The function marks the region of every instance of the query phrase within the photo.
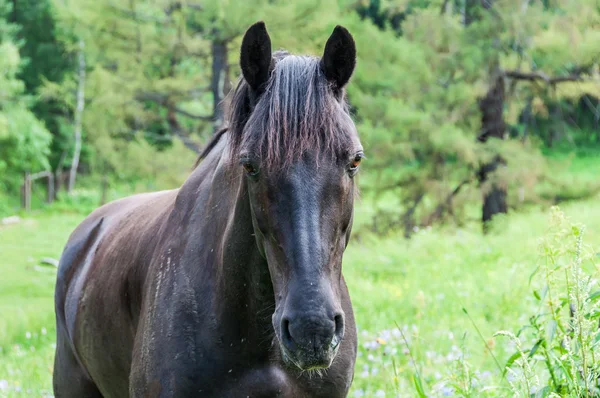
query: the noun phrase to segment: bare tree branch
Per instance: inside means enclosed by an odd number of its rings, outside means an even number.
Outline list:
[[[79,40],[79,52],[78,57],[79,63],[77,92],[76,97],[75,122],[74,129],[74,138],[75,144],[74,153],[69,176],[68,191],[70,194],[74,189],[79,162],[82,143],[82,120],[85,104],[85,90],[86,66],[84,50],[85,48],[84,40]]]
[[[174,105],[173,109],[175,112],[190,118],[199,120],[208,121],[213,121],[214,117],[213,115],[197,115],[190,113],[189,112],[175,106]]]
[[[187,148],[199,154],[201,150],[199,145],[197,143],[190,139],[188,132],[183,129],[176,118],[175,112],[172,108],[168,110],[167,120],[173,134],[180,139]]]
[[[210,90],[210,88],[200,88],[202,87],[186,91],[157,92],[153,91],[141,91],[136,94],[135,99],[139,101],[152,101],[160,104],[164,104],[168,102],[170,98],[177,97],[181,97],[186,98],[193,97],[202,93],[206,92]]]
[[[172,96],[181,95],[186,96],[190,94],[195,93],[195,91],[191,91],[187,93],[174,93],[166,94],[155,92],[142,92],[137,94],[135,98],[139,101],[150,101],[154,102],[171,110],[177,113],[193,119],[207,121],[214,121],[214,115],[197,115],[189,112],[174,105],[170,104],[170,97]]]
[[[168,95],[160,93],[154,92],[141,92],[137,94],[136,93],[135,99],[139,101],[150,101],[155,102],[159,104],[165,104],[168,98]]]
[[[197,11],[201,11],[204,9],[202,5],[198,3],[187,3],[183,4],[180,2],[175,2],[171,4],[165,9],[166,16],[167,15],[171,16],[170,15],[175,11],[182,9],[183,7],[191,9]]]
[[[413,176],[404,179],[376,188],[381,192],[391,190],[404,187],[417,181],[417,178]]]
[[[434,211],[425,219],[424,225],[431,225],[435,221],[441,218],[445,212],[451,208],[453,199],[458,195],[463,187],[468,184],[474,179],[470,176],[459,183],[459,184],[453,191],[449,193],[444,201],[438,205]]]
[[[524,72],[511,70],[509,71],[504,71],[503,74],[506,77],[519,80],[534,81],[541,80],[551,85],[564,82],[584,81],[585,80],[581,75],[576,73],[563,76],[549,76],[543,72]]]
[[[153,23],[154,24],[165,25],[170,21],[167,19],[162,19],[140,14],[134,11],[125,9],[114,5],[109,5],[106,7],[114,12],[114,13],[124,17],[130,18],[136,21]]]
[[[404,237],[408,239],[411,235],[413,231],[415,225],[414,218],[414,214],[418,206],[421,202],[425,195],[425,192],[419,192],[414,199],[412,204],[406,211],[403,215],[402,218],[404,226]]]

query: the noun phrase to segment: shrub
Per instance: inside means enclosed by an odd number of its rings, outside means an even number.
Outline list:
[[[506,370],[513,393],[519,396],[535,395],[541,397],[554,396],[583,397],[600,396],[600,362],[600,290],[593,261],[596,253],[583,242],[584,227],[573,223],[555,206],[551,215],[551,226],[547,234],[540,242],[541,262],[531,276],[533,293],[539,304],[538,311],[529,318],[529,324],[525,325],[516,333],[501,331],[496,334],[506,336],[516,344],[517,352],[507,361]],[[526,346],[526,340],[532,344]]]

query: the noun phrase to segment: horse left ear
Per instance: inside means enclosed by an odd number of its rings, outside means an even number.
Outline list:
[[[321,61],[321,67],[327,79],[331,82],[335,89],[340,90],[347,84],[354,70],[356,63],[356,48],[354,40],[351,34],[344,27],[337,25],[325,45],[324,54]]]
[[[242,42],[240,56],[240,64],[243,76],[252,89],[256,92],[261,91],[265,84],[269,78],[270,68],[272,60],[271,47],[271,41],[263,21],[256,23],[249,28],[245,34]]]

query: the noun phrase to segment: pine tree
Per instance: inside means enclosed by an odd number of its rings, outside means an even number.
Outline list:
[[[339,7],[332,1],[305,0],[293,3],[264,0],[249,2],[211,0],[198,3],[193,2],[136,0],[125,2],[114,0],[54,0],[65,48],[75,50],[75,42],[81,38],[86,44],[86,56],[89,72],[86,78],[86,115],[83,122],[86,141],[102,161],[115,170],[124,160],[118,154],[126,152],[118,149],[141,136],[157,148],[169,147],[176,140],[180,140],[191,150],[198,152],[201,146],[223,122],[221,103],[239,75],[238,64],[239,41],[249,25],[261,19],[265,20],[277,47],[288,47],[299,53],[314,53],[317,41],[321,47],[334,24]],[[48,82],[42,93],[45,98],[64,102],[64,106],[72,112],[74,108],[75,74],[70,72],[62,83]]]
[[[349,17],[359,50],[358,70],[350,87],[350,98],[360,122],[359,129],[367,141],[370,170],[376,169],[376,177],[369,180],[375,190],[396,192],[400,216],[384,217],[393,225],[403,223],[408,236],[415,226],[428,225],[437,220],[450,219],[461,220],[462,203],[471,203],[483,194],[485,220],[496,211],[518,205],[517,188],[527,188],[528,196],[535,196],[532,185],[544,174],[544,162],[531,137],[515,134],[508,138],[509,126],[517,125],[520,112],[533,97],[539,105],[546,102],[539,94],[549,90],[559,97],[577,98],[599,92],[598,59],[600,41],[597,40],[600,12],[595,1],[576,2],[567,0],[553,3],[552,8],[536,2],[508,1],[457,1],[423,2],[410,0],[386,3],[380,8],[386,12],[405,12],[406,16],[399,28],[392,28],[390,24],[371,25],[358,18]],[[565,31],[583,48],[569,44]],[[473,183],[479,179],[479,188]]]
[[[41,121],[37,119],[30,109],[32,102],[31,98],[25,95],[25,83],[17,77],[23,63],[19,54],[19,49],[22,44],[15,38],[20,27],[10,22],[12,11],[12,4],[7,0],[0,0],[0,189],[4,190],[15,191],[22,180],[22,173],[26,171],[36,172],[49,168],[48,157],[50,150],[51,136]]]
[[[38,99],[39,92],[46,81],[60,83],[66,74],[74,71],[74,58],[67,55],[62,42],[58,39],[58,35],[54,12],[50,0],[12,0],[12,10],[9,18],[12,23],[19,26],[16,36],[21,44],[19,51],[22,60],[22,64],[18,76],[25,84],[25,93],[33,99],[32,111],[38,119],[42,120],[52,135],[51,153],[49,158],[52,169],[60,168],[58,164],[72,148],[71,122],[72,116],[58,101],[47,101]]]

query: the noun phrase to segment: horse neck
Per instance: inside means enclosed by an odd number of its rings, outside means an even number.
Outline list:
[[[216,174],[212,184],[215,190],[229,189],[230,201],[228,205],[228,217],[218,245],[219,251],[215,263],[216,291],[219,296],[215,303],[216,317],[223,325],[226,332],[234,342],[257,340],[261,342],[267,340],[267,333],[272,330],[271,319],[275,304],[271,279],[266,260],[260,253],[255,238],[250,204],[248,193],[247,180],[242,176],[233,177],[227,175],[230,170],[224,169],[222,175]],[[224,202],[222,197],[215,202]]]

